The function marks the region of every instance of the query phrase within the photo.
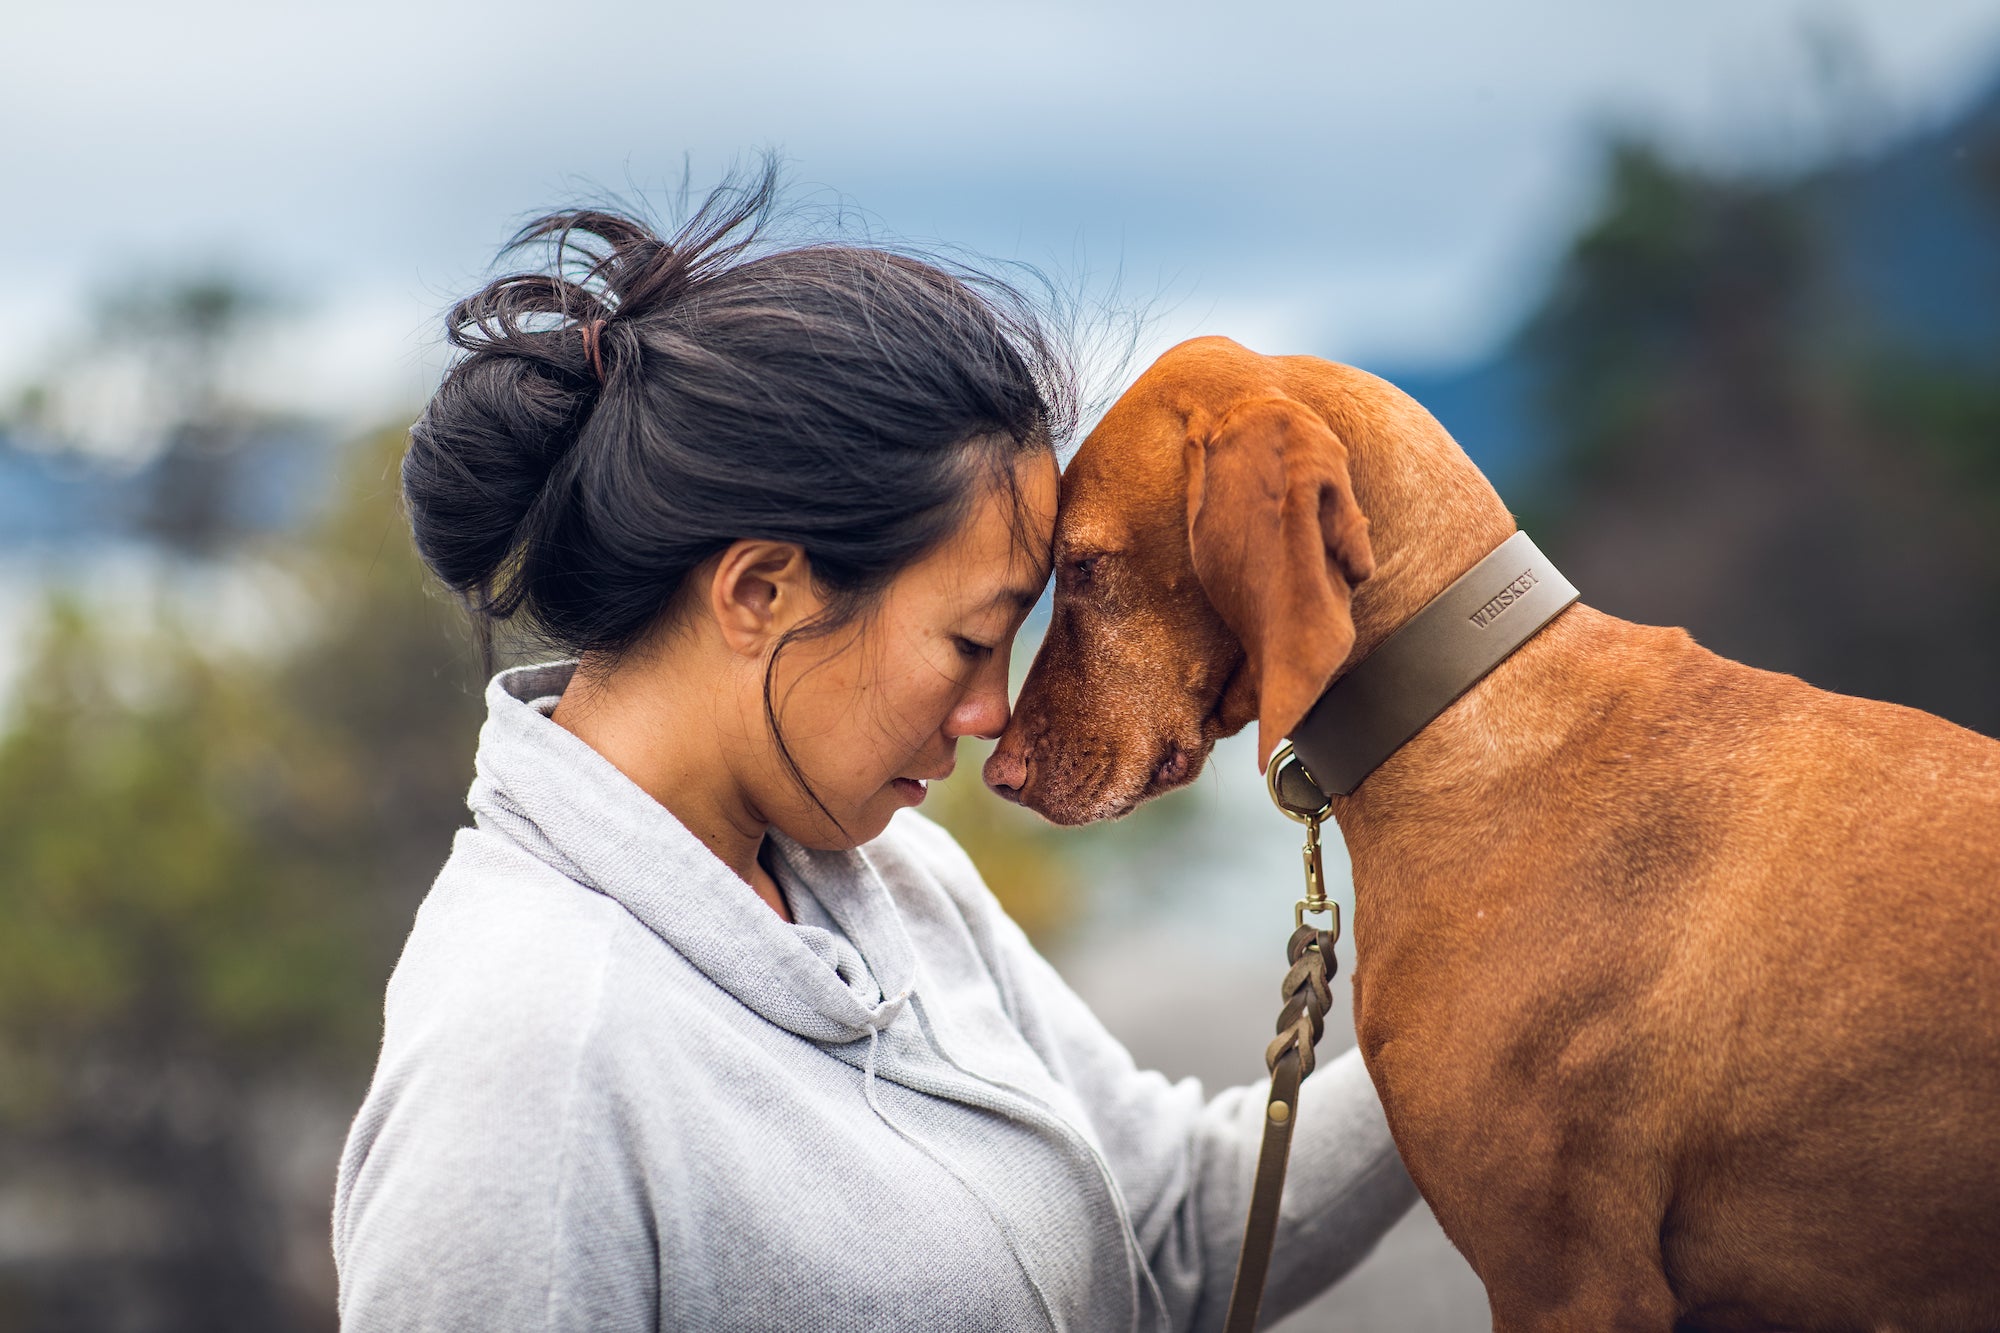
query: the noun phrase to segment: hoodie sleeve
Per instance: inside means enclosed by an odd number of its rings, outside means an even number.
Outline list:
[[[1261,1139],[1265,1087],[1259,1084],[1229,1088],[1206,1100],[1197,1079],[1172,1082],[1156,1071],[1138,1069],[1127,1051],[1028,940],[983,885],[967,857],[941,829],[911,821],[941,879],[951,884],[1023,1034],[1083,1104],[1124,1197],[1135,1232],[1177,1330],[1219,1330],[1223,1327]],[[1392,1142],[1377,1094],[1356,1049],[1322,1062],[1303,1085],[1273,1260],[1265,1290],[1263,1322],[1274,1321],[1313,1298],[1354,1267],[1419,1197]]]

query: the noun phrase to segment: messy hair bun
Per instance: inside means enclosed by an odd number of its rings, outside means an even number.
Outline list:
[[[449,311],[447,338],[462,351],[412,431],[401,480],[417,547],[430,569],[474,614],[490,669],[492,625],[519,617],[533,634],[570,655],[621,655],[652,631],[691,569],[740,538],[798,542],[829,599],[829,628],[957,528],[987,474],[1011,479],[1019,454],[1049,449],[1073,422],[1068,366],[1027,301],[1002,281],[882,249],[834,243],[775,250],[762,244],[778,188],[769,163],[752,180],[722,185],[669,240],[632,215],[595,209],[552,214],[528,225],[507,248],[544,247],[545,267],[500,278]]]

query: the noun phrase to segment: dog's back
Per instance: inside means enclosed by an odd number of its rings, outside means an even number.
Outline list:
[[[1650,1218],[1664,1274],[1688,1327],[1955,1329],[2000,1327],[2000,816],[2000,743],[1909,708],[1835,695],[1715,656],[1677,630],[1638,626],[1577,606],[1525,650],[1502,689],[1477,693],[1364,788],[1367,812],[1344,820],[1357,883],[1356,1028],[1413,1171],[1454,1239],[1490,1284],[1530,1266],[1552,1285],[1592,1282],[1589,1263],[1546,1235],[1587,1219]],[[1528,732],[1548,739],[1523,772],[1494,768],[1492,738]]]

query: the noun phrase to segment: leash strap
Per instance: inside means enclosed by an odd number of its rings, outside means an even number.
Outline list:
[[[1295,929],[1287,943],[1288,970],[1281,987],[1283,1006],[1264,1058],[1271,1073],[1262,1137],[1246,1226],[1225,1323],[1225,1333],[1254,1333],[1274,1246],[1291,1140],[1298,1114],[1301,1082],[1315,1068],[1315,1048],[1324,1031],[1324,1018],[1332,1002],[1330,983],[1337,969],[1334,951],[1340,928],[1338,904],[1326,899],[1318,828],[1330,804],[1285,745],[1274,755],[1266,775],[1273,799],[1286,814],[1307,826],[1303,854],[1307,893],[1295,906]],[[1307,922],[1306,916],[1325,913],[1330,921],[1325,930]]]
[[[1294,1113],[1279,1118],[1273,1113],[1280,1104],[1294,1109],[1301,1079],[1299,1059],[1289,1052],[1274,1071],[1250,1208],[1225,1325],[1225,1333],[1254,1333],[1276,1235],[1281,1195],[1287,1167]]]

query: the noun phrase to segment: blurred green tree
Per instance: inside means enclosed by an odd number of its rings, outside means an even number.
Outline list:
[[[282,308],[278,296],[263,286],[228,271],[196,272],[121,285],[101,299],[95,320],[99,342],[136,351],[142,365],[160,450],[149,464],[141,524],[153,538],[173,548],[198,553],[218,552],[232,540],[232,500],[245,455],[256,448],[261,434],[275,424],[270,415],[231,398],[224,381],[241,340]]]
[[[1526,330],[1524,346],[1543,395],[1539,414],[1556,447],[1521,509],[1553,554],[1579,576],[1593,605],[1640,622],[1684,625],[1716,652],[1842,692],[1906,703],[2000,735],[2000,544],[1992,539],[2000,506],[2000,348],[1947,352],[1890,331],[1850,289],[1833,261],[1827,233],[1844,165],[1796,178],[1726,175],[1677,164],[1641,143],[1615,147],[1600,210],[1568,250],[1548,299]],[[2000,154],[2000,136],[1989,129],[1970,165]],[[2000,247],[2000,210],[1992,210],[1981,244]]]
[[[0,1159],[42,1182],[34,1206],[77,1213],[80,1179],[104,1182],[102,1209],[48,1224],[80,1233],[74,1256],[0,1274],[0,1308],[11,1327],[112,1327],[135,1307],[172,1312],[160,1327],[269,1329],[331,1326],[324,1257],[332,1143],[317,1148],[325,1172],[304,1199],[283,1198],[257,1145],[287,1096],[349,1111],[358,1100],[378,1036],[382,986],[415,906],[443,858],[460,813],[480,711],[468,643],[451,608],[428,595],[395,505],[394,466],[404,433],[393,430],[354,450],[351,470],[319,531],[262,557],[290,574],[308,630],[274,655],[220,655],[201,640],[199,621],[164,605],[156,634],[110,634],[76,598],[54,599],[0,741]],[[321,1270],[302,1285],[278,1280],[301,1263]],[[82,1232],[123,1236],[110,1252]]]

